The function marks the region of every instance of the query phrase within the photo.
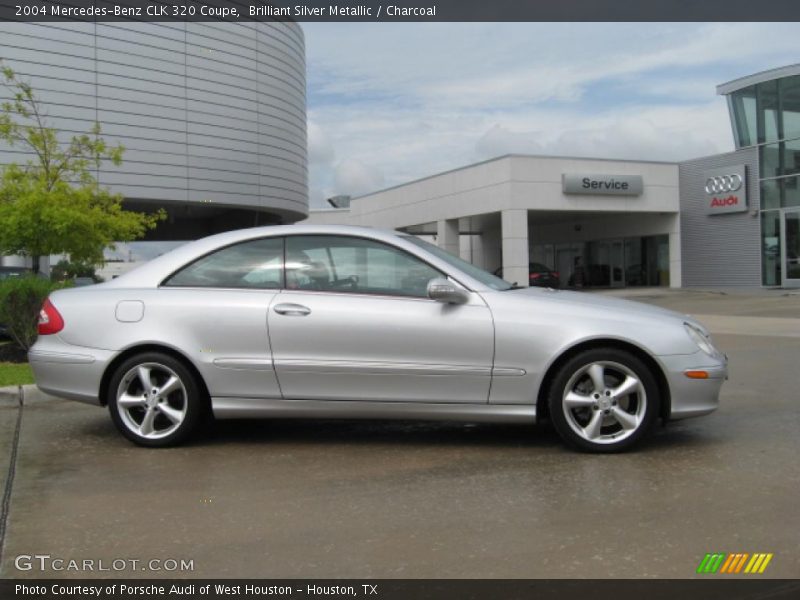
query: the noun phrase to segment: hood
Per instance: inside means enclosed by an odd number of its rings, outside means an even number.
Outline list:
[[[670,317],[684,321],[695,322],[691,317],[671,310],[639,302],[597,294],[582,292],[564,291],[538,287],[530,287],[502,293],[511,293],[529,296],[538,300],[557,302],[560,306],[571,305],[596,309],[602,312],[614,312],[618,314]]]

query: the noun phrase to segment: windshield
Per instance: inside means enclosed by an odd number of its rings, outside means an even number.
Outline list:
[[[486,271],[443,250],[437,246],[413,236],[406,235],[402,238],[420,247],[475,279],[490,288],[496,290],[504,291],[513,288],[514,286],[501,278],[497,277]]]

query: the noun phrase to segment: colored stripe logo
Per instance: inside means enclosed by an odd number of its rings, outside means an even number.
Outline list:
[[[695,571],[699,574],[763,574],[774,555],[771,553],[707,553]]]

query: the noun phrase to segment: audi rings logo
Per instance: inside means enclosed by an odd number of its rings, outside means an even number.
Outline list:
[[[712,176],[707,179],[705,185],[705,192],[709,195],[728,192],[735,192],[742,188],[743,183],[743,179],[741,175],[735,173],[728,175]]]
[[[713,215],[748,211],[746,177],[746,165],[728,165],[713,170],[703,171],[701,182],[705,182],[703,187],[697,186],[705,192],[704,202],[706,214]]]

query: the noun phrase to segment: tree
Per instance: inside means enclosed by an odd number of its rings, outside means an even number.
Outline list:
[[[72,262],[62,259],[55,265],[51,267],[51,272],[50,276],[52,281],[61,282],[80,277],[86,277],[91,278],[95,281],[103,281],[98,277],[94,264],[86,262]]]
[[[100,264],[104,263],[103,250],[117,242],[137,240],[166,217],[163,210],[148,214],[123,210],[122,196],[100,186],[93,172],[106,160],[117,166],[122,162],[123,146],[109,146],[100,135],[101,127],[97,122],[87,134],[72,136],[68,142],[60,141],[58,131],[49,126],[38,99],[30,85],[17,77],[13,70],[2,63],[0,58],[0,77],[10,99],[3,102],[0,112],[0,139],[13,147],[20,147],[33,155],[24,165],[11,164],[4,166],[0,180],[0,254],[32,256],[35,271],[39,271],[39,257],[54,254],[68,254],[73,262]]]

